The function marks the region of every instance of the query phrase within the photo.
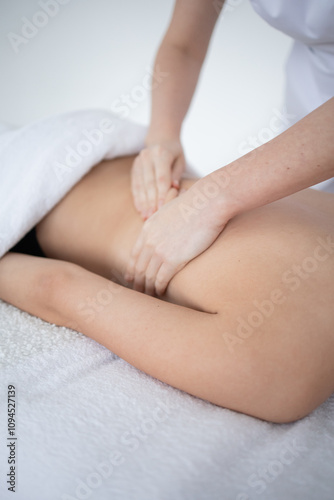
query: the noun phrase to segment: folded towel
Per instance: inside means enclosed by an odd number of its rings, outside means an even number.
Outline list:
[[[119,118],[106,110],[86,110],[52,116],[19,128],[2,124],[0,128],[0,258],[50,211],[60,200],[91,168],[102,160],[137,153],[143,146],[147,127]]]

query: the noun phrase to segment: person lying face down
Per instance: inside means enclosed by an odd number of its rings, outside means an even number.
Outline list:
[[[36,237],[46,257],[35,256],[9,251],[0,261],[0,298],[49,322],[75,329],[92,338],[144,372],[179,389],[217,405],[273,422],[290,422],[307,415],[331,395],[334,388],[333,298],[334,294],[334,195],[309,189],[239,215],[230,220],[223,231],[208,249],[192,260],[171,279],[164,295],[158,298],[133,290],[124,278],[133,245],[143,227],[143,221],[133,205],[131,190],[131,166],[134,158],[129,156],[99,163],[60,201],[36,227]],[[187,192],[179,194],[173,189],[161,210],[182,199],[196,180],[182,179],[179,187]],[[146,292],[151,292],[152,283],[147,280]]]

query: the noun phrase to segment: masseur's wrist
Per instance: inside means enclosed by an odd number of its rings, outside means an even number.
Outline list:
[[[217,209],[222,211],[222,217],[230,219],[244,212],[262,204],[258,201],[257,196],[258,190],[253,188],[258,186],[258,176],[254,175],[250,176],[246,179],[249,169],[254,163],[254,152],[252,152],[213,172],[202,179],[207,184],[206,191],[218,193],[213,198],[216,202]],[[260,162],[260,158],[256,157],[257,161],[255,165]]]
[[[169,144],[176,143],[180,144],[180,138],[178,135],[169,133],[154,133],[156,134],[151,134],[146,136],[144,141],[146,146],[147,147],[158,144]]]
[[[190,187],[185,194],[184,201],[186,206],[182,207],[187,217],[199,216],[206,226],[206,223],[213,224],[217,229],[217,234],[223,230],[228,221],[236,215],[237,205],[229,194],[228,189],[226,189],[218,183],[216,178],[211,174],[199,180]]]
[[[179,138],[178,137],[158,136],[156,137],[151,137],[145,138],[144,142],[146,147],[149,147],[157,145],[170,146],[181,146],[181,143]]]
[[[173,123],[155,123],[155,121],[151,121],[147,134],[145,138],[145,142],[146,146],[154,144],[174,142],[180,142],[180,126],[176,125]]]

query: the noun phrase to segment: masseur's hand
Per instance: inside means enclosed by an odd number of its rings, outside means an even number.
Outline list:
[[[125,277],[128,282],[133,281],[133,289],[143,292],[152,295],[155,291],[158,296],[164,293],[171,278],[191,260],[208,248],[214,241],[223,229],[228,220],[223,217],[224,210],[221,203],[217,204],[216,200],[207,200],[199,209],[192,206],[198,196],[195,183],[191,188],[165,205],[156,213],[151,216],[144,224],[141,232],[133,248]]]
[[[180,178],[185,168],[185,161],[182,146],[179,140],[172,140],[147,145],[134,160],[131,173],[131,188],[136,209],[141,215],[144,220],[148,218],[164,204],[168,190],[173,186],[178,188]]]

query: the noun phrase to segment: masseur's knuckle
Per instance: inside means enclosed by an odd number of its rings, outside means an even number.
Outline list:
[[[137,278],[142,279],[145,273],[146,268],[142,265],[141,264],[137,264],[135,268],[135,274]]]
[[[146,272],[146,282],[147,286],[152,286],[152,283],[153,285],[155,279],[155,275],[151,272]]]
[[[148,202],[149,208],[153,208],[154,210],[156,203],[156,197],[155,193],[151,193],[153,194],[148,195]]]
[[[153,154],[158,157],[162,155],[165,150],[165,148],[160,144],[156,144],[158,145],[155,145],[152,149]]]
[[[143,162],[147,161],[147,160],[150,156],[150,151],[148,149],[144,149],[140,151],[139,156],[139,160],[141,161],[145,161]]]
[[[149,195],[152,192],[154,192],[155,184],[155,180],[153,179],[149,179],[146,181],[146,185],[148,192]]]
[[[173,156],[170,150],[165,147],[166,146],[161,145],[157,145],[156,148],[155,153],[161,158],[165,160],[169,159]]]
[[[169,256],[167,251],[166,250],[165,245],[161,244],[162,245],[157,244],[155,247],[155,253],[158,258],[162,261],[169,264],[170,262],[170,256]]]
[[[151,223],[151,219],[147,219],[144,224],[142,228],[142,232],[144,239],[146,245],[151,246],[154,244],[154,237],[151,233],[151,228],[152,224]]]
[[[155,282],[156,286],[157,287],[159,288],[163,286],[166,281],[166,277],[165,273],[160,273],[160,275],[156,278]]]
[[[167,188],[169,187],[170,183],[169,177],[168,176],[164,174],[160,174],[157,178],[157,181],[162,187]]]
[[[166,286],[166,281],[162,281],[161,279],[157,279],[155,283],[155,288],[157,295],[161,295],[165,292]]]

